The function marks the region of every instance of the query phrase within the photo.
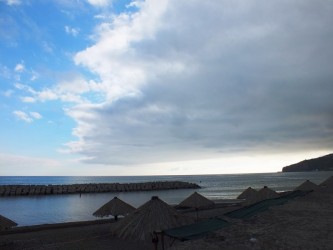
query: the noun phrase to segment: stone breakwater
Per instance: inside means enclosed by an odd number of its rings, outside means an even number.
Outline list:
[[[121,192],[144,191],[160,190],[181,189],[193,189],[200,188],[200,186],[196,184],[192,183],[177,181],[168,181],[164,182],[157,182],[135,183],[115,183],[79,184],[57,185],[0,185],[0,196],[17,196],[40,195],[67,194],[72,194],[91,193],[114,192]]]

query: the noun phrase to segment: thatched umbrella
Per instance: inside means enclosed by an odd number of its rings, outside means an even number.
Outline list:
[[[241,193],[237,198],[238,199],[250,199],[255,196],[256,196],[256,195],[258,191],[250,187],[249,187]]]
[[[215,203],[200,194],[196,192],[195,192],[192,194],[184,200],[179,204],[180,207],[184,207],[201,208],[206,208],[213,207]]]
[[[320,184],[320,187],[322,187],[321,192],[333,192],[333,176],[330,177]]]
[[[153,233],[159,231],[193,223],[193,219],[185,216],[181,214],[176,210],[163,201],[158,198],[157,196],[153,196],[152,199],[147,202],[134,211],[123,219],[117,222],[113,231],[116,236],[123,238],[127,238],[135,240],[152,240]]]
[[[324,186],[322,187],[329,186],[333,186],[333,176],[330,177],[321,183],[320,186]]]
[[[193,194],[188,197],[179,204],[179,207],[188,207],[195,208],[196,212],[196,216],[198,220],[198,209],[203,208],[209,208],[214,206],[215,204],[214,202],[210,200],[196,192],[193,193]]]
[[[300,185],[293,190],[309,191],[317,190],[319,187],[319,186],[312,182],[308,180],[307,180]]]
[[[269,199],[275,198],[279,197],[279,194],[274,191],[266,186],[263,187],[263,188],[259,190],[256,196],[256,201],[259,201]]]
[[[12,227],[18,226],[16,225],[18,224],[13,221],[1,215],[0,216],[0,231],[8,229]]]
[[[136,209],[132,206],[123,201],[116,197],[114,197],[114,198],[105,204],[103,206],[93,213],[94,216],[99,217],[103,217],[111,215],[115,217],[115,220],[117,220],[118,215],[122,215],[124,216]]]

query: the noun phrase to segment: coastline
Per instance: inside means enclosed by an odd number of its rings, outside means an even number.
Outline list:
[[[332,176],[313,191],[307,192],[300,196],[296,196],[285,203],[273,206],[266,210],[259,212],[250,218],[239,219],[228,216],[228,212],[247,206],[230,199],[227,203],[216,201],[217,207],[197,210],[193,209],[180,210],[182,214],[193,217],[198,216],[200,220],[219,217],[227,220],[231,225],[226,228],[212,232],[201,238],[184,242],[176,241],[171,247],[167,245],[166,249],[178,250],[225,249],[284,249],[288,250],[295,249],[333,249],[333,201]],[[125,250],[136,249],[151,249],[151,242],[136,241],[129,239],[117,238],[111,231],[118,227],[113,219],[96,220],[28,226],[16,228],[0,233],[0,249],[38,249],[45,248],[68,249],[121,249]]]
[[[211,233],[202,238],[183,242],[177,240],[171,247],[167,245],[165,249],[176,250],[227,249],[284,249],[288,250],[295,249],[332,249],[333,243],[333,220],[333,202],[332,189],[323,188],[290,201],[286,204],[273,207],[246,220],[227,219],[232,223],[230,227]],[[88,221],[31,226],[14,229],[0,234],[0,249],[40,249],[45,248],[68,249],[118,249],[129,250],[134,249],[143,250],[152,248],[151,242],[134,241],[130,239],[117,238],[110,232],[115,224],[113,219]],[[239,207],[223,207],[200,210],[199,215],[200,219],[224,215],[228,211]],[[185,211],[187,215],[194,216],[196,211]]]
[[[199,184],[202,188],[198,190],[192,189],[180,189],[160,190],[129,192],[82,193],[82,194],[49,195],[0,196],[0,210],[2,215],[16,222],[20,226],[24,226],[81,221],[87,221],[97,219],[91,214],[111,199],[116,196],[133,206],[138,207],[151,198],[151,196],[158,196],[163,200],[169,204],[177,204],[195,191],[212,200],[223,200],[234,199],[244,190],[250,186],[258,190],[266,185],[276,191],[281,192],[292,189],[308,179],[317,184],[319,184],[333,174],[333,172],[315,172],[311,173],[277,173],[234,175],[216,175],[182,176],[177,178],[173,176],[147,177],[83,177],[14,177],[0,177],[0,184],[31,184],[35,185],[44,184],[63,184],[98,183],[134,183],[160,181],[183,181]]]

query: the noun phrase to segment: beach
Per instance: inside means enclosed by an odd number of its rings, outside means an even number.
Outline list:
[[[10,234],[0,235],[0,249],[77,249],[117,249],[130,250],[134,249],[143,250],[147,249],[146,243],[120,239],[112,236],[110,229],[112,225],[112,222],[104,223],[98,223],[91,221],[92,222],[87,222],[83,225],[78,225],[74,223],[64,223],[61,225],[55,227],[53,225],[34,227],[27,227],[24,232],[14,232]]]
[[[308,179],[317,184],[319,184],[333,174],[333,172],[319,172],[283,173],[238,174],[232,175],[209,175],[167,176],[158,176],[96,177],[8,177],[0,177],[0,185],[64,185],[98,183],[133,183],[159,181],[183,181],[197,184],[201,186],[200,190],[186,189],[161,190],[132,192],[116,192],[94,193],[70,194],[37,195],[15,196],[0,196],[0,214],[11,219],[17,223],[19,227],[25,226],[95,220],[93,213],[104,204],[116,196],[128,203],[136,208],[140,206],[147,201],[153,196],[157,196],[166,202],[171,205],[176,205],[196,190],[209,199],[214,200],[224,200],[235,199],[242,191],[250,186],[254,188],[259,189],[266,185],[278,192],[281,192],[292,189]]]
[[[332,249],[333,245],[333,193],[332,188],[322,188],[303,196],[293,199],[282,205],[273,207],[246,220],[225,218],[232,224],[228,227],[211,233],[200,239],[183,242],[177,240],[171,245],[166,245],[165,249],[179,250],[212,249]],[[1,233],[0,238],[0,249],[7,249],[120,249],[153,249],[151,243],[139,241],[124,240],[113,236],[111,230],[115,223],[111,219],[102,221],[92,221],[81,224],[77,223],[64,223],[54,226],[25,227],[26,232],[20,232],[20,227],[9,233]],[[204,218],[220,216],[233,209],[237,209],[239,205],[231,207],[223,206],[219,208],[199,210],[199,217]],[[194,211],[187,214],[194,216]]]
[[[175,244],[171,249],[173,250],[226,249],[234,250],[235,249],[283,249],[287,250],[302,249],[314,249],[328,250],[333,248],[333,191],[332,186],[329,188],[325,188],[314,191],[304,196],[295,198],[283,205],[272,207],[266,211],[258,214],[247,220],[232,220],[231,226],[222,230],[213,233],[202,239]]]

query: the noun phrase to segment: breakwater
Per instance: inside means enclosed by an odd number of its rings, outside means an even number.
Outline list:
[[[57,185],[0,185],[0,196],[17,196],[40,195],[47,195],[85,193],[119,192],[147,191],[159,190],[180,189],[193,189],[200,188],[200,186],[196,184],[187,182],[177,181],[162,181],[160,182],[130,183],[99,183],[79,184]]]

